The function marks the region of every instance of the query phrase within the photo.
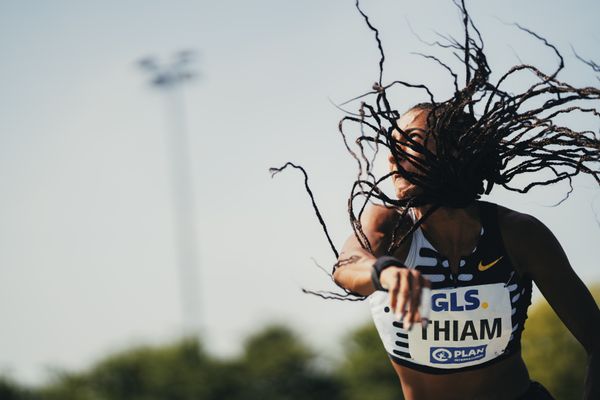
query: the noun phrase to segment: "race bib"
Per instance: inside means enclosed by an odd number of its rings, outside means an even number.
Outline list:
[[[416,363],[436,368],[457,368],[480,364],[495,358],[504,352],[509,341],[512,332],[511,315],[511,304],[508,290],[503,283],[496,283],[462,288],[446,288],[431,291],[431,310],[429,316],[430,320],[426,329],[417,323],[408,334],[408,341],[411,357]]]

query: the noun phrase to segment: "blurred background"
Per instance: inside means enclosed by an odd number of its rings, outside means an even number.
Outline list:
[[[154,1],[0,1],[0,398],[113,399],[298,399],[303,398],[378,399],[400,398],[399,386],[371,323],[367,303],[330,301],[302,293],[300,288],[335,290],[335,286],[314,262],[329,270],[335,260],[312,209],[300,172],[288,169],[272,179],[268,169],[291,161],[302,165],[336,246],[340,247],[351,232],[346,202],[356,173],[356,164],[346,151],[336,126],[343,113],[332,105],[368,91],[379,76],[377,43],[350,0]],[[585,58],[598,60],[600,3],[593,0],[495,1],[466,3],[483,36],[494,81],[513,64],[530,63],[550,73],[557,67],[556,57],[547,47],[508,23],[517,22],[545,36],[561,50],[567,66],[558,78],[577,86],[598,85],[597,74],[576,58],[570,46]],[[442,99],[451,95],[451,82],[443,68],[410,52],[426,52],[454,63],[449,52],[421,44],[409,27],[426,40],[437,40],[436,32],[462,37],[461,17],[451,1],[364,0],[363,7],[380,31],[387,56],[383,82],[397,79],[426,84]],[[590,178],[577,178],[570,198],[554,208],[570,188],[563,183],[519,195],[497,188],[486,199],[538,217],[557,235],[579,277],[598,294],[600,247],[600,189]],[[577,398],[582,391],[584,352],[536,292],[523,348],[533,376],[548,385],[557,398]],[[394,107],[401,111],[425,98],[418,92],[396,92]],[[598,130],[598,121],[577,118],[566,121],[574,127]],[[517,91],[532,81],[518,78],[512,83]],[[356,111],[358,102],[345,107]]]

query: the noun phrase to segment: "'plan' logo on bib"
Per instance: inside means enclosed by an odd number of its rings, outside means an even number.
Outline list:
[[[430,363],[443,364],[461,363],[473,361],[481,359],[485,357],[487,345],[480,345],[482,346],[464,347],[430,347]]]

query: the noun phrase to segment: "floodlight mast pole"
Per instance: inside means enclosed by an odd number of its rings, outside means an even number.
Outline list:
[[[195,54],[191,51],[177,52],[172,62],[165,64],[159,64],[154,57],[147,57],[140,60],[139,65],[145,70],[151,73],[151,85],[165,94],[167,113],[171,132],[167,136],[167,155],[170,166],[173,201],[173,212],[177,263],[178,267],[183,324],[183,337],[189,337],[200,338],[203,333],[200,302],[199,279],[200,255],[198,251],[199,242],[196,227],[196,219],[195,198],[193,188],[192,170],[190,162],[185,110],[183,98],[183,85],[193,79],[196,75],[190,66]]]

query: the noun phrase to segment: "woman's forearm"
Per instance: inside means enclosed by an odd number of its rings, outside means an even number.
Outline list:
[[[339,285],[351,291],[367,297],[376,290],[371,281],[371,273],[373,265],[377,258],[365,251],[355,251],[348,254],[342,253],[339,258],[333,276],[335,282]]]

